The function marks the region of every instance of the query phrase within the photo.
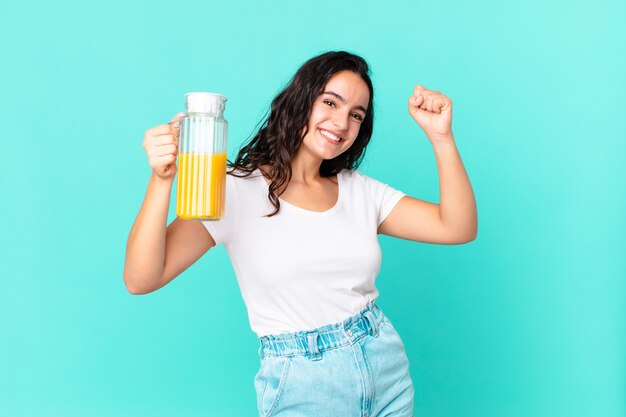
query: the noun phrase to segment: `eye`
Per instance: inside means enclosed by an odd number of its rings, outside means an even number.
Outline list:
[[[323,103],[328,105],[331,106],[331,107],[335,105],[335,103],[333,101],[329,100],[324,100]]]
[[[353,113],[352,115],[355,119],[359,121],[363,121],[363,117],[359,114],[357,113]]]

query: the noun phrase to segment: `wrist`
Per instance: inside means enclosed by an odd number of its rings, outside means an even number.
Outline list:
[[[444,135],[429,135],[427,136],[433,147],[441,147],[445,148],[446,147],[455,146],[455,140],[454,135],[452,133]]]
[[[152,171],[150,179],[151,182],[159,186],[167,187],[171,187],[173,184],[175,176],[173,175],[170,177],[164,178],[159,176],[153,171]]]

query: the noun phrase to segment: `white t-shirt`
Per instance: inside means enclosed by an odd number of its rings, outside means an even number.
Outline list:
[[[300,208],[280,199],[280,213],[268,218],[263,216],[275,211],[268,198],[268,184],[258,169],[245,179],[230,175],[226,177],[225,215],[218,221],[201,221],[217,244],[224,244],[232,263],[247,310],[251,328],[259,337],[314,329],[328,324],[340,322],[357,313],[378,296],[375,281],[380,269],[382,258],[377,232],[378,227],[405,194],[355,170],[344,169],[337,174],[339,191],[338,203],[327,211],[317,212]]]

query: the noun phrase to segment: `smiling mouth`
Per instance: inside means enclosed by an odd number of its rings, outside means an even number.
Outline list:
[[[343,138],[337,136],[327,131],[322,129],[318,129],[321,135],[333,142],[338,143],[344,140],[343,139]]]

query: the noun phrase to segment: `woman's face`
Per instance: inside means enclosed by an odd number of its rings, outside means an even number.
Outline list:
[[[357,136],[362,122],[365,116],[369,101],[369,89],[367,85],[359,75],[351,71],[341,71],[332,76],[326,85],[322,93],[318,96],[313,104],[309,121],[307,134],[303,138],[301,149],[306,151],[322,159],[332,159],[349,149]]]

